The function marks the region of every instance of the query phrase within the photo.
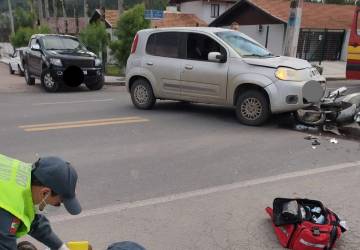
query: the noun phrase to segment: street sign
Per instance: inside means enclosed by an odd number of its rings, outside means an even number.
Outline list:
[[[164,16],[164,12],[161,10],[145,10],[145,14],[144,15],[145,19],[154,20],[158,19],[162,19]]]

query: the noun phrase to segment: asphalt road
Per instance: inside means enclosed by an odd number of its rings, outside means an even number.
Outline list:
[[[263,127],[250,127],[239,124],[236,120],[232,109],[208,105],[161,101],[151,111],[142,111],[134,108],[128,94],[123,87],[107,86],[101,91],[91,92],[84,88],[53,94],[46,93],[38,86],[26,86],[23,77],[9,75],[5,66],[0,64],[0,152],[7,155],[29,162],[35,161],[39,156],[54,155],[60,156],[73,163],[79,173],[78,195],[85,210],[106,208],[132,202],[212,188],[225,185],[301,171],[305,171],[343,163],[359,161],[360,145],[358,141],[339,138],[339,144],[331,144],[327,136],[320,136],[321,145],[313,149],[310,142],[304,139],[305,134],[278,125],[281,117],[276,117]],[[66,239],[77,236],[78,230],[65,229],[63,225],[58,227]],[[114,239],[98,237],[94,241],[95,246]],[[320,189],[309,193],[318,196],[327,189]],[[262,197],[270,205],[274,196]],[[85,218],[87,227],[91,227],[92,218]],[[353,190],[349,190],[349,195],[360,187],[358,182]],[[115,229],[98,228],[100,233]],[[358,89],[357,83],[352,83],[351,89]],[[247,207],[247,203],[239,201],[239,206]],[[360,225],[357,225],[356,232],[360,233]],[[166,246],[161,249],[176,249]],[[220,249],[215,246],[206,249]],[[283,194],[279,190],[278,197]]]

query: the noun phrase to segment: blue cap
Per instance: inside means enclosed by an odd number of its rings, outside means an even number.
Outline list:
[[[134,242],[128,241],[124,241],[122,242],[118,242],[111,245],[106,249],[108,250],[146,250],[145,248],[138,244]]]
[[[81,207],[79,202],[76,197],[75,192],[77,180],[78,176],[76,170],[67,162],[58,157],[43,157],[34,163],[33,170],[33,175],[45,186],[49,188],[54,192],[60,196],[65,207],[68,212],[73,215],[78,215],[81,211]]]

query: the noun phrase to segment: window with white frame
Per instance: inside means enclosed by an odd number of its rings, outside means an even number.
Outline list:
[[[211,4],[211,17],[214,18],[218,17],[219,16],[219,12],[220,6],[219,4]]]

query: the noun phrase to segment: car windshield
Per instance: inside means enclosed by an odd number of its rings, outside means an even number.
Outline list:
[[[84,49],[84,46],[77,40],[73,38],[69,37],[47,36],[49,37],[43,37],[43,41],[45,49],[50,50],[79,50]]]
[[[215,34],[219,37],[236,51],[240,56],[245,57],[273,57],[272,53],[260,45],[255,42],[250,40],[243,35],[239,32],[233,31],[225,31],[223,32],[218,32]]]

